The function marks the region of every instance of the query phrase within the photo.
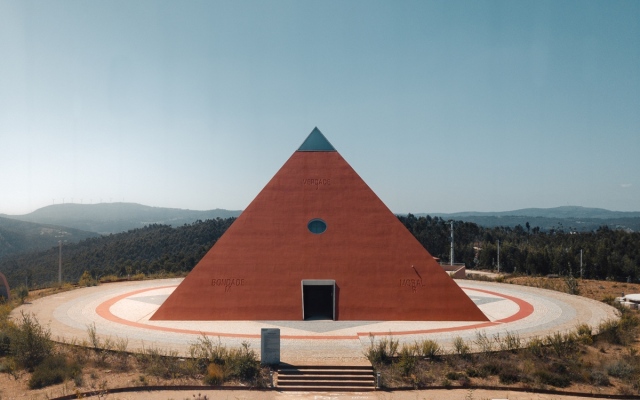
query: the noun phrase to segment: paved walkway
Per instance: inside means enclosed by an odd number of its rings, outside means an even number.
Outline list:
[[[593,399],[593,397],[584,397],[542,394],[510,391],[493,391],[477,389],[442,389],[430,390],[416,390],[388,392],[384,391],[358,393],[306,392],[248,391],[239,391],[235,390],[223,391],[173,391],[126,393],[110,394],[108,400],[145,400],[151,398],[159,400],[180,399],[196,399],[198,394],[211,400],[342,400],[481,400],[580,400]]]
[[[548,290],[505,284],[464,280],[456,281],[487,316],[491,322],[377,321],[150,321],[149,318],[182,279],[113,283],[66,292],[35,300],[14,310],[14,316],[22,311],[33,313],[42,324],[50,327],[54,340],[78,343],[88,340],[87,328],[94,324],[101,339],[127,338],[129,351],[152,347],[187,355],[191,345],[204,335],[229,347],[236,347],[247,341],[259,353],[261,328],[279,328],[281,332],[281,361],[293,364],[307,362],[333,364],[355,364],[367,362],[363,355],[371,342],[389,336],[407,344],[426,339],[436,340],[446,349],[451,349],[454,338],[459,336],[470,344],[480,331],[490,337],[511,332],[524,340],[557,332],[571,331],[584,322],[595,328],[603,321],[616,318],[615,309],[601,302]]]

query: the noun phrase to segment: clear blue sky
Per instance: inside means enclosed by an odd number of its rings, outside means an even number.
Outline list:
[[[155,206],[195,209],[244,209],[310,133],[316,125],[393,212],[505,211],[521,208],[571,205],[640,211],[640,1],[173,1],[0,1],[0,213],[23,214],[53,203],[126,201]]]

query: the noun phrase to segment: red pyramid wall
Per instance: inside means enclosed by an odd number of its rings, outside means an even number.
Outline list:
[[[151,318],[155,320],[302,320],[302,298],[301,279],[331,279],[336,283],[335,320],[438,320],[487,321],[485,316],[336,151],[303,152],[298,150],[292,156]],[[327,223],[327,230],[321,234],[311,233],[307,227],[308,221],[319,217]]]

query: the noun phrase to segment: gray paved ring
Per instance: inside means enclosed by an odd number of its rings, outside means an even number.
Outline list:
[[[585,298],[547,290],[513,285],[463,280],[456,281],[489,318],[490,323],[456,322],[368,321],[150,321],[150,316],[181,281],[181,279],[113,283],[66,292],[38,299],[13,311],[14,319],[22,311],[34,314],[42,325],[49,326],[54,340],[79,343],[88,340],[87,327],[94,324],[101,339],[120,337],[128,339],[129,350],[134,351],[150,347],[176,351],[187,356],[189,346],[197,341],[203,334],[230,347],[240,346],[244,340],[260,353],[260,328],[281,328],[281,357],[284,362],[347,363],[367,363],[363,353],[372,341],[391,335],[403,344],[425,339],[434,339],[447,349],[451,348],[452,340],[458,335],[471,344],[479,331],[490,337],[508,333],[516,334],[525,341],[533,337],[574,330],[580,324],[588,324],[595,329],[602,321],[618,318],[616,310],[606,304]]]

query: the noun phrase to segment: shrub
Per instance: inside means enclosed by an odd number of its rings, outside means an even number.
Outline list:
[[[619,360],[612,363],[607,366],[607,372],[609,375],[617,378],[626,379],[632,376],[635,370],[634,367],[629,364],[623,360]]]
[[[545,344],[549,346],[555,352],[558,357],[562,358],[566,357],[575,356],[578,348],[576,335],[573,333],[568,333],[562,334],[557,332],[552,335],[547,336],[545,339]]]
[[[533,337],[528,343],[526,348],[529,353],[536,357],[541,358],[545,355],[545,345],[543,340],[537,337]]]
[[[464,374],[462,374],[460,378],[458,380],[458,384],[462,387],[467,387],[471,385],[471,381],[469,377],[468,377]]]
[[[626,310],[628,311],[622,313],[620,320],[619,329],[619,334],[620,340],[622,345],[627,345],[635,341],[638,332],[638,328],[640,325],[640,319],[637,313],[630,310]]]
[[[129,368],[129,355],[126,351],[128,346],[128,338],[116,338],[114,341],[115,356],[117,361],[117,366],[119,370],[123,371],[127,371]]]
[[[418,344],[416,346],[419,351],[421,356],[431,358],[436,358],[442,354],[442,349],[440,345],[436,341],[427,339],[428,340],[424,340]]]
[[[73,378],[74,384],[77,386],[75,387],[80,387],[84,386],[84,379],[82,373],[77,373]]]
[[[56,384],[61,383],[68,379],[72,379],[76,380],[79,375],[81,378],[81,368],[76,362],[68,362],[62,355],[52,355],[43,360],[43,362],[35,368],[28,384],[30,389],[36,389]]]
[[[469,347],[461,337],[457,336],[458,337],[455,337],[453,341],[454,353],[460,356],[465,357],[469,354],[470,350],[470,348]]]
[[[584,323],[577,326],[576,331],[578,341],[582,343],[582,344],[589,345],[593,343],[593,334],[591,326],[587,324]]]
[[[222,383],[225,379],[234,378],[241,380],[248,381],[256,379],[259,375],[260,369],[258,358],[256,352],[250,348],[249,342],[243,342],[240,348],[227,349],[219,340],[215,345],[207,336],[203,335],[190,347],[190,355],[195,361],[195,365],[196,370],[205,369],[205,376],[204,380],[208,384],[216,385]],[[191,363],[192,368],[195,366]]]
[[[515,352],[521,348],[522,344],[521,340],[518,334],[507,331],[506,334],[502,340],[498,340],[500,350],[505,351]],[[499,337],[497,335],[497,340]]]
[[[85,270],[79,279],[78,284],[79,286],[83,287],[96,286],[97,282],[91,275],[87,270]]]
[[[619,344],[619,341],[617,333],[619,324],[619,321],[615,320],[608,320],[599,324],[598,329],[597,339],[608,343],[615,344]]]
[[[592,334],[592,330],[591,326],[585,323],[584,323],[577,326],[576,331],[578,336],[591,336]]]
[[[90,324],[92,325],[87,325],[87,331],[89,339],[89,343],[93,349],[97,357],[98,365],[105,365],[107,358],[111,353],[113,349],[114,344],[110,336],[102,341],[97,333],[95,323]]]
[[[474,367],[468,367],[466,371],[467,376],[474,378],[486,378],[488,375],[487,371],[483,369]]]
[[[474,342],[480,352],[485,353],[490,353],[494,351],[494,341],[488,337],[485,331],[476,331],[476,338]]]
[[[121,278],[116,275],[111,274],[109,275],[108,275],[100,277],[99,282],[102,283],[116,282],[120,280]]]
[[[495,361],[491,361],[481,365],[479,369],[481,375],[488,376],[493,375],[497,375],[501,373],[503,369],[503,365],[501,362]]]
[[[549,371],[545,369],[535,371],[534,375],[538,380],[542,384],[549,385],[562,388],[569,386],[571,382],[569,378],[561,374]]]
[[[415,347],[411,346],[407,346],[403,345],[401,350],[399,354],[399,358],[397,363],[397,367],[398,367],[402,376],[408,376],[415,370],[416,364],[416,351]]]
[[[629,310],[622,309],[622,314],[620,320],[609,320],[604,322],[599,325],[598,330],[597,340],[602,340],[612,344],[627,345],[633,342],[638,332],[638,327],[640,324],[640,320],[637,315]]]
[[[28,288],[26,286],[22,285],[16,289],[16,295],[19,300],[20,300],[20,304],[24,304],[25,301],[29,294]]]
[[[101,347],[101,343],[100,339],[97,334],[97,330],[94,322],[93,324],[87,325],[87,331],[89,338],[90,343],[94,350],[98,351]]]
[[[176,351],[171,351],[163,352],[162,350],[155,348],[149,348],[143,350],[142,354],[137,354],[137,360],[147,374],[167,379],[175,378],[182,374],[180,363],[176,362],[177,355],[178,355]]]
[[[139,375],[138,380],[140,386],[148,386],[149,384],[149,383],[145,375]]]
[[[513,370],[509,369],[507,369],[502,371],[498,374],[500,383],[505,384],[512,384],[516,383],[520,381],[520,376],[518,372],[518,371]]]
[[[225,376],[223,368],[218,364],[212,363],[207,366],[207,372],[204,379],[205,383],[211,385],[220,385],[224,380]]]
[[[21,320],[18,325],[11,330],[10,335],[10,352],[14,357],[19,365],[31,371],[46,358],[50,356],[52,351],[53,346],[50,340],[50,331],[42,327],[35,318],[28,314],[21,312]]]
[[[138,273],[130,277],[130,280],[134,281],[143,280],[146,278],[145,274],[143,273]]]
[[[247,342],[242,342],[242,347],[238,349],[232,349],[229,353],[228,357],[225,361],[225,365],[228,366],[228,369],[230,377],[234,377],[245,381],[255,379],[259,372],[259,363],[257,359],[257,356],[254,350],[250,348],[250,344]]]
[[[593,385],[598,386],[609,386],[610,384],[609,378],[606,374],[599,370],[593,370],[595,371],[591,371],[590,375],[589,380]]]
[[[217,343],[215,344],[204,334],[196,340],[198,341],[190,346],[190,353],[192,358],[197,359],[203,368],[212,362],[220,365],[224,364],[225,359],[228,357],[228,351],[225,346],[223,346],[219,337]]]
[[[570,275],[566,277],[565,277],[564,281],[566,286],[566,292],[573,295],[579,295],[580,293],[578,280],[576,279],[571,275]]]
[[[1,323],[2,324],[8,321],[9,316],[12,309],[12,305],[8,303],[3,303],[1,304],[0,305],[0,330],[2,327]]]
[[[0,326],[0,357],[8,355],[10,352],[10,343],[11,341],[8,330],[2,329]]]
[[[396,356],[399,344],[399,340],[395,340],[391,337],[380,339],[376,344],[374,335],[370,335],[370,345],[365,354],[366,356],[372,364],[390,363],[392,358]]]
[[[15,359],[8,357],[1,362],[0,363],[0,373],[6,373],[11,375],[15,380],[19,379],[21,374],[20,373],[18,366],[16,364]]]
[[[458,380],[464,376],[465,376],[465,374],[460,372],[454,371],[450,371],[445,374],[446,379],[453,381]]]

